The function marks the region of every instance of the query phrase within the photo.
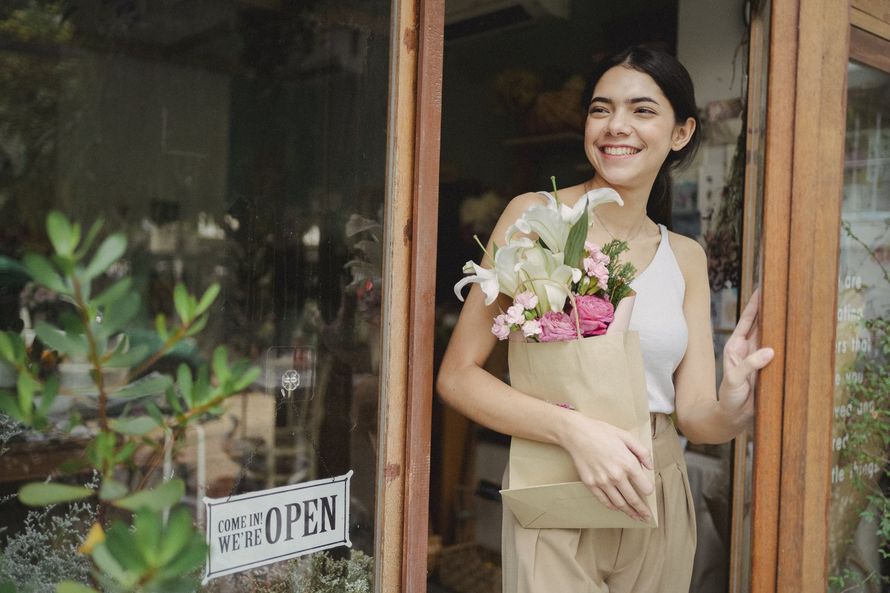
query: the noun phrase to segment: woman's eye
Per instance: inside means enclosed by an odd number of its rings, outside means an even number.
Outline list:
[[[643,107],[637,109],[637,113],[643,114],[646,115],[655,115],[655,111],[649,108]]]
[[[594,106],[590,108],[589,113],[592,114],[602,114],[607,112],[607,110],[603,107],[598,106]]]

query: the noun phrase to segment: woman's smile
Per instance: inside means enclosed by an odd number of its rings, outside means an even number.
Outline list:
[[[616,66],[607,71],[598,82],[592,94],[585,129],[585,151],[600,180],[620,191],[638,189],[647,194],[655,178],[673,147],[673,138],[677,125],[672,107],[660,88],[648,74],[623,66]]]

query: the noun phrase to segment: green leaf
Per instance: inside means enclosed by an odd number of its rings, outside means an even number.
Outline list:
[[[149,565],[153,567],[158,565],[157,559],[159,551],[158,548],[161,540],[162,524],[162,520],[159,513],[146,510],[143,510],[136,513],[134,518],[135,538],[143,556]]]
[[[209,372],[207,366],[201,366],[198,370],[192,394],[192,401],[190,405],[192,407],[198,406],[207,400],[210,393],[210,386]]]
[[[58,255],[67,256],[71,256],[75,246],[73,243],[74,233],[69,220],[61,213],[57,211],[51,211],[47,218],[47,232],[51,242],[55,250]]]
[[[56,328],[45,322],[38,322],[35,328],[35,332],[42,342],[51,348],[65,354],[73,356],[85,356],[88,352],[88,346],[83,336],[79,335],[72,335]]]
[[[105,306],[120,299],[129,292],[132,286],[132,279],[129,277],[124,277],[113,284],[90,302],[97,307]]]
[[[165,423],[164,419],[160,410],[154,402],[149,400],[145,402],[144,406],[148,414],[155,422],[159,427],[163,427]]]
[[[7,392],[0,392],[0,411],[6,414],[13,419],[21,423],[27,423],[24,415],[18,406],[17,399]]]
[[[162,566],[165,565],[176,557],[192,537],[195,531],[189,511],[184,507],[178,507],[171,512],[165,532],[160,543],[157,559],[158,565]]]
[[[130,441],[125,444],[112,458],[112,463],[115,465],[128,461],[135,451],[138,445],[135,441]]]
[[[40,385],[29,373],[23,372],[18,375],[17,383],[18,399],[18,405],[27,423],[31,423],[32,419],[33,409],[34,394]]]
[[[189,407],[194,407],[193,392],[193,378],[191,370],[185,363],[181,363],[177,370],[177,384],[183,399]]]
[[[106,532],[105,544],[111,554],[125,571],[139,574],[144,572],[148,567],[137,544],[137,538],[135,534],[131,533],[127,525],[120,521],[115,521]]]
[[[94,491],[85,487],[53,483],[30,483],[22,487],[19,491],[19,499],[23,504],[31,506],[44,506],[59,503],[69,502],[89,497],[93,495]]]
[[[84,257],[91,247],[93,242],[104,224],[104,220],[102,218],[98,218],[91,226],[83,242],[75,252],[74,257],[78,261]]]
[[[6,360],[14,363],[17,362],[13,345],[13,340],[19,337],[9,332],[0,332],[0,357]]]
[[[257,367],[251,367],[243,373],[233,385],[233,392],[236,393],[242,391],[254,382],[260,374],[260,369]]]
[[[41,393],[41,400],[38,409],[38,415],[45,416],[58,394],[59,386],[59,378],[57,375],[53,375],[44,382],[43,389]]]
[[[204,329],[209,319],[207,315],[202,316],[197,318],[191,325],[186,333],[186,336],[190,337],[195,335]]]
[[[198,303],[194,313],[196,316],[201,314],[207,310],[215,300],[220,292],[220,285],[217,283],[213,283],[205,292],[201,298],[200,302]]]
[[[222,382],[228,378],[230,374],[227,358],[227,352],[225,346],[218,346],[214,351],[212,357],[212,365],[213,371],[219,381]]]
[[[584,245],[588,230],[588,214],[586,208],[581,216],[571,228],[569,234],[566,244],[564,262],[565,264],[574,268],[582,268],[582,257],[584,249]]]
[[[105,308],[103,321],[101,327],[102,334],[107,337],[116,333],[127,325],[139,312],[140,304],[139,296],[135,293],[129,292],[121,298],[111,302]]]
[[[139,574],[124,570],[120,564],[111,553],[107,543],[103,542],[95,546],[91,555],[93,560],[98,568],[106,575],[121,585],[128,589],[133,587],[139,580]]]
[[[113,354],[105,363],[107,367],[129,368],[146,359],[150,352],[150,348],[146,345],[142,344],[131,348],[127,351]]]
[[[166,316],[162,313],[158,313],[155,319],[155,325],[156,331],[162,341],[166,341],[168,339],[169,333],[168,335]]]
[[[174,306],[179,317],[182,323],[188,323],[192,318],[190,314],[189,297],[185,286],[181,283],[177,283],[174,289]]]
[[[182,414],[183,410],[178,397],[177,398],[176,392],[171,385],[165,392],[166,400],[176,414]]]
[[[56,589],[56,593],[99,593],[94,589],[92,588],[73,581],[64,581],[57,584]]]
[[[90,263],[86,269],[86,275],[90,278],[94,278],[105,272],[112,264],[122,257],[126,250],[127,244],[127,240],[123,234],[117,233],[106,238],[99,247]]]
[[[153,374],[149,376],[142,378],[110,394],[114,397],[119,398],[134,398],[163,393],[166,388],[172,384],[172,380],[169,376]]]
[[[185,486],[183,481],[179,479],[173,479],[152,490],[143,490],[118,500],[113,503],[117,507],[132,511],[136,511],[142,508],[158,511],[164,510],[172,506],[181,500],[185,493]]]
[[[111,419],[109,421],[109,427],[116,432],[126,435],[133,436],[143,435],[159,427],[154,420],[148,416],[136,416],[138,417]]]
[[[54,267],[48,259],[41,255],[33,253],[27,253],[23,259],[23,264],[31,278],[35,281],[58,293],[66,294],[70,294],[70,292]]]
[[[188,574],[204,564],[206,557],[207,547],[203,540],[202,534],[194,533],[190,541],[183,551],[178,554],[171,562],[164,567],[159,576],[162,578],[169,578],[173,576],[179,576]]]
[[[115,500],[125,496],[128,492],[127,486],[120,482],[112,478],[105,478],[102,482],[99,493],[99,499],[106,501]]]

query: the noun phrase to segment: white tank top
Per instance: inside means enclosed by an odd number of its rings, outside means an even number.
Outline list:
[[[661,239],[655,255],[649,266],[637,275],[631,286],[637,293],[628,329],[639,333],[646,378],[647,390],[650,411],[669,414],[675,410],[675,395],[673,375],[686,352],[688,341],[688,330],[683,309],[685,290],[685,281],[669,242],[667,228],[660,224]]]

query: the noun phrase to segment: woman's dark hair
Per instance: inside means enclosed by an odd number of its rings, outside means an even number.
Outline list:
[[[669,153],[657,176],[651,191],[647,205],[647,214],[655,222],[670,226],[671,221],[672,201],[670,171],[691,162],[701,142],[700,125],[692,81],[688,72],[674,57],[664,52],[640,46],[635,46],[606,58],[596,65],[589,78],[582,97],[582,112],[587,113],[592,95],[598,82],[607,71],[616,66],[623,66],[647,74],[654,80],[670,103],[675,114],[676,123],[683,123],[691,116],[696,122],[695,133],[683,149]]]

